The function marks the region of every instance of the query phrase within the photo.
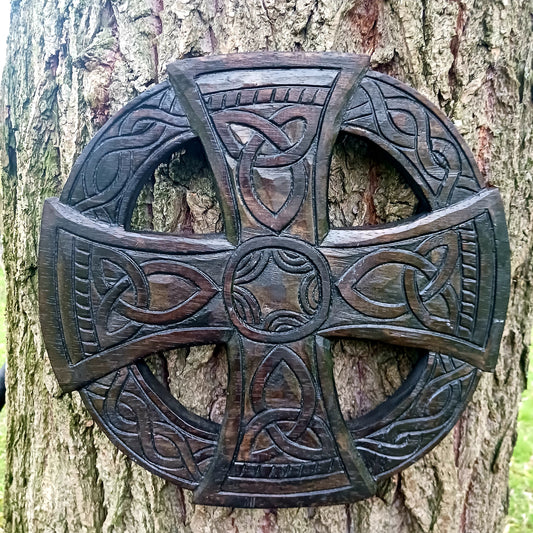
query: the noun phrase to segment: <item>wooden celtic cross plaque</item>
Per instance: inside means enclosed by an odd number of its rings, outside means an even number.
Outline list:
[[[53,368],[64,391],[78,390],[91,413],[111,440],[136,462],[169,481],[193,490],[196,503],[245,507],[297,506],[349,502],[374,495],[379,481],[409,466],[434,446],[453,427],[475,387],[481,371],[494,370],[509,293],[509,250],[503,207],[498,191],[485,183],[468,148],[445,116],[418,94],[393,78],[368,70],[368,57],[344,54],[258,53],[179,61],[168,67],[170,79],[132,100],[101,129],[78,159],[60,198],[45,201],[39,262],[41,323]],[[422,215],[393,225],[330,230],[327,209],[329,159],[340,130],[368,139],[395,161],[419,198]],[[138,193],[157,167],[184,143],[199,136],[213,170],[224,220],[223,235],[175,235],[128,231]],[[361,418],[347,420],[341,415],[333,377],[330,341],[337,337],[373,339],[427,350],[402,386],[381,405]],[[156,379],[142,359],[157,351],[194,344],[225,344],[228,356],[227,408],[221,425],[191,413]]]

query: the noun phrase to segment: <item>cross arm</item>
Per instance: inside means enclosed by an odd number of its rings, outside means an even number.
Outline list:
[[[359,337],[438,351],[452,355],[483,370],[493,370],[496,361],[507,306],[506,299],[509,289],[508,240],[500,195],[496,189],[486,189],[469,199],[410,221],[386,227],[331,231],[322,244],[321,250],[329,264],[338,296],[321,331],[324,336]]]
[[[219,447],[209,469],[194,495],[195,503],[214,505],[235,505],[245,497],[254,498],[254,505],[260,507],[300,505],[320,501],[321,495],[328,495],[328,502],[343,502],[347,497],[362,498],[375,493],[376,487],[368,468],[355,448],[338,406],[333,379],[329,341],[312,335],[296,341],[277,344],[257,342],[238,334],[228,344],[228,359],[229,373],[225,423],[221,430]]]
[[[65,391],[73,390],[154,352],[184,345],[226,342],[231,332],[221,295],[222,276],[232,245],[222,236],[177,236],[165,234],[127,232],[123,228],[97,222],[52,198],[46,202],[43,215],[39,272],[41,315],[43,330],[59,383]]]

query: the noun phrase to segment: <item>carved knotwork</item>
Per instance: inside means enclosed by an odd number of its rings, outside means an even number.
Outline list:
[[[77,162],[60,200],[48,200],[44,208],[40,257],[40,296],[43,331],[56,375],[64,391],[78,389],[90,411],[114,443],[150,471],[195,491],[195,502],[237,506],[287,506],[354,501],[374,494],[377,481],[411,464],[437,443],[455,423],[477,382],[481,370],[494,369],[506,308],[509,280],[508,247],[503,211],[498,191],[485,186],[469,151],[448,120],[416,93],[390,77],[367,71],[367,57],[336,54],[268,54],[187,60],[168,66],[173,87],[164,82],[132,101],[96,135]],[[393,226],[331,230],[327,223],[327,164],[339,128],[367,138],[396,159],[428,213]],[[226,235],[180,236],[125,231],[138,191],[157,165],[184,141],[199,135],[216,177]],[[329,339],[341,336],[373,339],[434,350],[421,359],[403,386],[379,407],[359,419],[343,420],[335,393]],[[226,415],[221,426],[186,411],[155,378],[140,359],[165,348],[204,343],[225,343],[229,367]]]

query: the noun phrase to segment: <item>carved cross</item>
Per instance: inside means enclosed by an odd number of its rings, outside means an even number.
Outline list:
[[[498,190],[486,188],[471,155],[449,121],[421,97],[392,78],[367,71],[368,57],[338,54],[286,54],[266,53],[186,60],[168,66],[172,86],[163,83],[130,103],[98,134],[78,160],[60,200],[48,199],[44,209],[40,255],[40,296],[43,331],[56,375],[64,391],[78,389],[90,410],[113,441],[131,457],[159,475],[194,490],[196,503],[252,507],[293,506],[352,501],[374,495],[377,481],[409,465],[438,442],[454,424],[476,384],[480,370],[494,369],[506,310],[509,280],[508,247],[504,215]],[[327,207],[327,179],[332,148],[340,128],[378,144],[404,171],[428,213],[395,225],[349,229],[329,229]],[[216,179],[225,225],[224,235],[190,236],[131,232],[126,229],[140,187],[158,164],[181,144],[196,135],[201,139]],[[343,420],[333,381],[330,339],[336,337],[367,338],[430,350],[398,392],[364,418]],[[139,359],[158,351],[188,344],[226,344],[229,368],[226,412],[222,426],[195,416],[174,400]]]

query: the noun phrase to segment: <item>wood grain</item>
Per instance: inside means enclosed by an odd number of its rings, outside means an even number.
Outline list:
[[[65,391],[79,390],[93,416],[115,444],[150,471],[194,491],[197,503],[243,507],[303,506],[355,501],[375,494],[377,481],[411,464],[428,451],[451,429],[474,389],[481,371],[491,371],[496,363],[509,292],[509,245],[499,191],[484,184],[472,155],[448,119],[422,97],[393,78],[367,71],[367,57],[333,53],[313,54],[260,53],[183,60],[167,67],[172,85],[164,82],[136,98],[107,123],[89,144],[76,163],[61,198],[47,200],[42,222],[39,274],[42,330],[57,378]],[[419,198],[424,213],[411,220],[384,227],[329,230],[327,207],[327,176],[331,151],[340,129],[367,138],[395,160]],[[152,173],[180,144],[196,136],[202,141],[215,176],[224,217],[225,234],[199,237],[127,232],[137,193]],[[430,349],[400,389],[388,401],[358,420],[343,420],[335,393],[329,337],[367,338]],[[141,358],[174,346],[226,343],[229,368],[226,415],[221,427],[188,412],[155,379]]]

